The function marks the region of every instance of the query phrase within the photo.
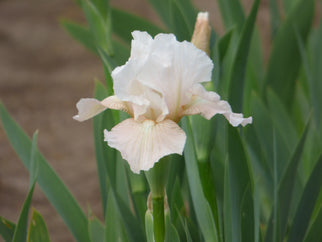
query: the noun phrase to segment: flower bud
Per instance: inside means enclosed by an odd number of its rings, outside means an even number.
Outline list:
[[[198,48],[202,50],[208,54],[209,56],[209,44],[211,29],[210,24],[209,26],[208,12],[199,12],[197,18],[191,42],[192,43]]]

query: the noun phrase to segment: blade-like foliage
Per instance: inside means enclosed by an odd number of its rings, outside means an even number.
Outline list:
[[[97,54],[97,50],[96,46],[95,41],[91,32],[89,29],[81,25],[68,20],[61,20],[60,22],[61,24],[65,29],[72,37],[83,45],[92,52],[96,54]]]
[[[27,242],[35,242],[39,241],[44,242],[48,242],[50,241],[48,232],[47,227],[43,218],[41,215],[37,210],[33,209],[33,211],[30,224],[29,226],[28,233]]]
[[[307,135],[309,126],[309,122],[308,122],[300,140],[284,173],[282,179],[278,185],[277,198],[274,206],[276,210],[275,216],[272,212],[265,238],[265,242],[274,241],[282,241],[285,235],[288,221],[291,201],[290,202],[290,197],[292,197],[296,175],[296,171],[298,167]]]
[[[5,241],[7,242],[11,242],[12,240],[16,225],[12,222],[0,216],[0,234]]]
[[[89,229],[88,227],[90,239],[91,242],[104,242],[104,237],[105,229],[101,222],[95,217],[93,218],[89,218],[88,223]]]
[[[89,241],[87,219],[83,212],[69,191],[37,149],[35,155],[35,159],[37,159],[39,168],[38,173],[37,182],[49,200],[61,216],[75,237],[79,241]],[[29,138],[10,116],[2,104],[0,104],[0,116],[2,123],[2,125],[7,135],[12,146],[27,169],[30,169],[30,165],[31,149],[32,143]]]
[[[304,242],[310,242],[321,241],[322,239],[322,232],[321,228],[322,220],[322,205],[320,202],[320,205],[318,209],[317,215],[312,222],[312,223],[307,232],[305,237]]]
[[[230,82],[229,97],[230,103],[232,107],[235,112],[242,112],[243,96],[244,86],[244,82],[246,70],[247,61],[251,39],[257,14],[258,8],[260,2],[259,0],[255,0],[250,14],[246,21],[242,31],[240,39],[238,45],[235,57],[231,71]]]
[[[222,16],[223,21],[227,30],[231,28],[236,25],[238,29],[239,28],[240,28],[245,20],[245,15],[239,0],[218,0],[219,6],[220,8],[220,12]]]
[[[89,25],[89,29],[94,37],[96,47],[104,50],[110,55],[114,54],[112,42],[112,22],[111,17],[110,10],[108,6],[108,1],[106,1],[106,8],[104,12],[99,10],[92,1],[86,0],[81,0],[81,5],[84,12]]]
[[[105,210],[107,202],[107,197],[108,187],[109,181],[112,186],[115,186],[115,174],[116,170],[115,159],[116,155],[114,150],[107,146],[106,142],[104,142],[104,128],[110,129],[114,123],[114,119],[110,110],[98,115],[94,117],[93,122],[93,128],[95,149],[98,175],[104,214],[105,216]],[[95,89],[95,96],[98,100],[102,100],[108,96],[108,93],[106,89],[101,83],[97,81]]]
[[[278,4],[277,0],[269,0],[270,19],[271,27],[271,35],[272,39],[273,39],[277,31],[281,21],[281,19],[279,11]]]
[[[229,168],[227,172],[229,185],[224,188],[228,190],[229,196],[227,197],[228,201],[223,202],[231,205],[227,209],[230,209],[231,215],[231,224],[228,225],[232,233],[232,241],[254,241],[255,230],[254,225],[254,212],[253,189],[253,180],[247,156],[245,152],[245,149],[240,136],[235,128],[228,126],[228,142]]]
[[[291,228],[289,233],[288,240],[294,242],[299,242],[303,241],[306,231],[309,225],[311,216],[318,197],[321,192],[322,182],[322,155],[313,169],[313,171],[307,183],[305,188],[300,202]]]
[[[28,218],[29,210],[32,198],[35,185],[35,182],[34,182],[29,191],[26,199],[23,205],[18,221],[16,225],[16,228],[14,232],[12,242],[21,242],[26,241],[27,237]]]
[[[118,208],[116,204],[115,198],[111,190],[108,195],[108,199],[106,205],[107,205],[106,209],[105,224],[105,242],[114,241],[126,241],[127,239],[126,234],[125,234],[123,225],[121,221],[120,213],[118,212]]]
[[[272,88],[287,107],[291,107],[295,92],[295,82],[300,68],[301,60],[300,52],[298,46],[295,29],[296,28],[302,40],[306,40],[310,29],[314,13],[314,0],[301,0],[293,9],[291,13],[288,16],[285,22],[280,27],[273,42],[273,46],[268,65],[264,89],[268,86]]]
[[[185,40],[190,41],[193,33],[195,21],[197,16],[197,13],[195,9],[191,3],[190,0],[170,0],[170,9],[171,29],[169,30],[175,34],[177,39],[181,41]]]
[[[192,196],[193,204],[197,219],[205,241],[218,241],[218,237],[214,219],[212,215],[211,209],[203,193],[203,191],[198,170],[196,157],[195,150],[193,143],[193,139],[191,127],[188,119],[182,120],[182,125],[187,135],[187,139],[184,151],[184,155],[185,159],[187,175]]]

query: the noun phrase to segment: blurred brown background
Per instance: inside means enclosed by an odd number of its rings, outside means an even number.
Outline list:
[[[0,99],[14,118],[30,136],[37,129],[39,130],[38,143],[41,151],[55,170],[75,196],[86,213],[88,205],[99,218],[102,214],[92,136],[92,128],[91,121],[79,123],[71,118],[76,112],[75,104],[82,97],[92,97],[95,77],[103,81],[103,70],[99,59],[90,53],[68,35],[59,24],[59,18],[66,18],[80,21],[84,20],[81,11],[72,0],[57,0],[53,1],[35,0],[0,0]],[[1,126],[0,128],[0,215],[12,221],[16,222],[28,189],[28,173],[10,146]],[[62,220],[37,186],[33,199],[33,205],[43,216],[47,224],[52,241],[74,241]],[[156,23],[160,23],[156,14],[147,4],[145,0],[111,0],[111,5],[120,7],[152,20]],[[219,33],[223,33],[223,27],[217,7],[214,0],[194,0],[200,10],[209,11],[212,24]],[[262,0],[257,22],[261,27],[262,41],[268,46],[269,21],[268,0]],[[244,7],[249,11],[252,0],[244,0]]]

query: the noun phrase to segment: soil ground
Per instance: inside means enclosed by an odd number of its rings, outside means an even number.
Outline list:
[[[75,104],[82,97],[91,97],[94,85],[94,77],[103,80],[102,65],[98,59],[75,41],[63,30],[58,21],[61,17],[83,21],[82,13],[72,0],[57,0],[53,1],[33,0],[24,1],[20,0],[0,0],[0,99],[14,118],[31,137],[35,130],[39,130],[38,142],[40,150],[74,195],[85,212],[89,205],[93,213],[101,218],[102,213],[100,199],[92,137],[92,128],[91,121],[79,123],[71,118],[76,112]],[[10,146],[2,128],[0,128],[0,215],[6,218],[16,222],[28,189],[28,173]],[[34,194],[32,206],[36,208],[43,216],[47,224],[52,241],[75,241],[57,213],[37,186]],[[110,3],[115,6],[124,6],[131,11],[159,23],[157,16],[144,0],[120,1],[115,0]],[[199,8],[210,12],[213,24],[219,32],[223,32],[219,14],[213,1],[195,1]],[[262,1],[262,8],[258,20],[267,26],[268,22],[267,1]],[[246,4],[248,10],[250,5]]]

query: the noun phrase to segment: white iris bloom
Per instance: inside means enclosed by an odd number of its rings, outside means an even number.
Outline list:
[[[80,122],[93,117],[108,108],[127,112],[131,117],[118,124],[109,131],[104,130],[105,140],[112,147],[120,151],[123,158],[127,160],[133,172],[138,173],[142,170],[148,170],[164,156],[175,153],[182,154],[186,139],[185,133],[177,124],[183,116],[188,115],[200,114],[208,120],[216,114],[223,114],[232,126],[245,125],[252,122],[252,117],[244,118],[242,114],[233,113],[228,102],[221,100],[219,95],[214,92],[209,92],[200,84],[210,81],[213,63],[206,53],[198,49],[190,42],[178,42],[173,34],[159,34],[153,38],[147,32],[134,31],[130,58],[125,64],[114,69],[112,73],[115,95],[108,97],[101,101],[91,98],[83,98],[77,104],[79,114],[73,117]]]

